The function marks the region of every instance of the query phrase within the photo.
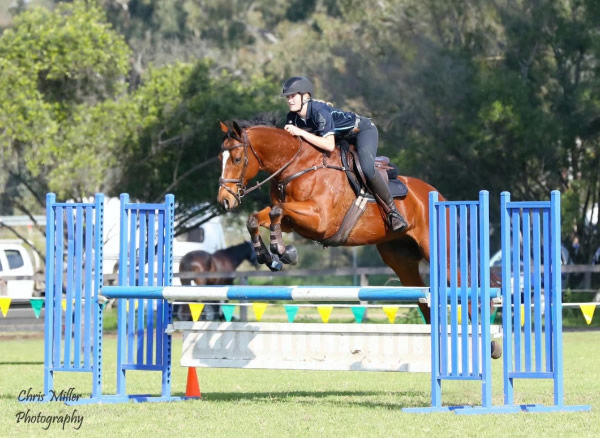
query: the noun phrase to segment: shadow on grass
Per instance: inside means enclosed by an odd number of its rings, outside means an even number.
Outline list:
[[[275,391],[273,392],[238,392],[202,393],[201,401],[210,402],[239,402],[276,403],[289,402],[305,404],[328,403],[337,406],[359,406],[377,408],[399,409],[430,404],[430,391]],[[184,396],[180,392],[178,396]]]
[[[0,361],[0,366],[7,365],[44,365],[44,361],[4,361],[6,362]]]

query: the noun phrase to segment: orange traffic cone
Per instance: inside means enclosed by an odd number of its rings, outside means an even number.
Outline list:
[[[201,398],[201,393],[199,387],[196,371],[194,367],[188,367],[188,372],[186,388],[186,397],[194,397]]]

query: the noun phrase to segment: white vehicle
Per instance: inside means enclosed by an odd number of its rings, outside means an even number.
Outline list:
[[[27,299],[35,296],[34,264],[30,255],[20,240],[0,240],[0,296],[6,296],[12,298],[23,299]]]
[[[220,218],[215,217],[201,225],[191,233],[191,240],[184,240],[179,237],[175,238],[173,244],[173,274],[179,273],[179,263],[184,256],[188,253],[195,250],[203,250],[212,253],[225,247],[225,239],[223,229]],[[119,252],[119,230],[120,202],[118,198],[107,198],[105,203],[104,220],[103,275],[111,274],[115,274],[118,268]],[[181,285],[179,278],[175,277],[173,281],[173,285]],[[105,284],[116,283],[116,279],[111,281],[105,281]]]

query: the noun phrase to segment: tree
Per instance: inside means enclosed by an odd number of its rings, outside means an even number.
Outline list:
[[[250,81],[243,81],[224,71],[214,75],[210,61],[200,61],[195,64],[182,63],[149,70],[143,79],[142,84],[132,97],[138,107],[141,123],[125,142],[121,158],[123,173],[115,186],[140,199],[161,199],[166,192],[175,193],[182,218],[179,224],[183,232],[188,224],[197,221],[199,216],[205,220],[218,213],[216,198],[220,168],[217,156],[223,134],[220,130],[218,120],[245,119],[262,112],[269,112],[275,114],[283,109],[275,86],[263,78],[255,77]],[[251,208],[252,204],[246,203],[245,208]]]
[[[103,12],[92,4],[77,0],[71,4],[61,4],[53,12],[43,8],[31,8],[16,17],[13,28],[5,31],[0,39],[0,55],[3,71],[1,88],[5,94],[2,105],[0,132],[4,139],[3,150],[11,159],[12,166],[4,171],[19,182],[8,195],[18,204],[24,198],[31,198],[43,204],[43,191],[56,191],[59,196],[79,199],[99,189],[102,184],[104,168],[111,165],[101,160],[108,145],[98,132],[93,133],[88,122],[97,105],[117,97],[125,91],[125,76],[127,72],[129,52],[122,38],[112,30],[103,18]]]

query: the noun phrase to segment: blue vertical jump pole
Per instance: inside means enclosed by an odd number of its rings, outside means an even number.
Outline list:
[[[102,340],[102,309],[98,302],[98,294],[102,284],[102,247],[104,200],[103,194],[96,194],[93,202],[85,203],[66,203],[56,202],[56,195],[50,192],[46,197],[46,260],[44,386],[44,401],[56,400],[60,393],[55,387],[54,377],[56,372],[86,372],[92,374],[92,388],[91,399],[81,399],[81,402],[98,399],[102,393],[102,364],[101,360]]]
[[[533,404],[515,405],[523,410],[533,412],[574,411],[590,410],[590,406],[568,406],[564,405],[563,381],[561,246],[560,192],[552,191],[550,201],[531,201],[511,202],[509,192],[502,192],[501,197],[502,292],[503,301],[504,359],[504,402],[506,406],[515,406],[514,379],[552,379],[554,387],[553,405]]]
[[[186,397],[171,397],[171,360],[172,350],[171,337],[166,332],[167,326],[172,323],[172,305],[163,299],[140,299],[119,300],[118,312],[117,355],[117,394],[112,398],[116,401],[127,399],[139,402],[147,401],[156,402],[182,400]],[[120,199],[121,203],[119,269],[119,286],[172,286],[174,217],[174,196],[170,194],[165,197],[165,202],[161,204],[130,203],[128,194],[122,194]],[[153,396],[146,394],[127,394],[126,375],[128,371],[156,371],[161,373],[161,396]]]
[[[404,411],[423,413],[452,411],[458,414],[506,412],[492,405],[491,370],[491,345],[490,314],[491,296],[489,261],[489,193],[481,190],[478,201],[440,201],[437,192],[431,192],[429,198],[430,244],[430,295],[431,317],[431,399],[431,407],[409,408]],[[482,406],[442,406],[442,384],[443,380],[476,381],[481,382]],[[471,310],[469,317],[469,302]]]

